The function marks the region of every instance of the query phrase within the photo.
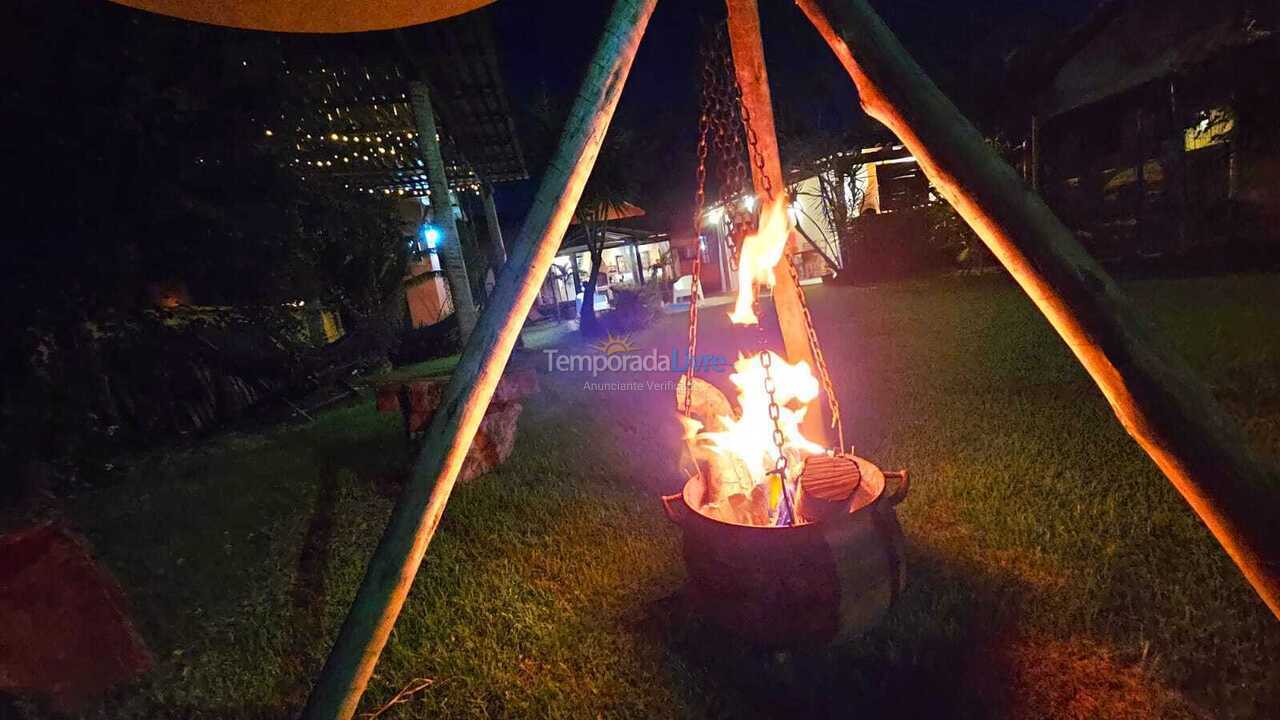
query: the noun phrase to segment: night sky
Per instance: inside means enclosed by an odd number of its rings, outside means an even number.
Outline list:
[[[1050,42],[1083,19],[1099,0],[972,0],[963,3],[934,0],[872,0],[875,7],[925,70],[985,132],[1016,132],[1020,117],[1002,116],[1004,59],[1017,47]],[[648,188],[641,200],[651,213],[641,224],[663,231],[685,211],[692,195],[698,95],[699,46],[702,24],[724,15],[720,0],[668,0],[658,4],[638,54],[614,121],[660,136],[666,155],[647,160],[670,168],[670,185]],[[611,4],[606,2],[574,3],[571,11],[555,0],[502,0],[491,6],[510,97],[519,127],[522,121],[520,108],[528,106],[539,92],[571,100]],[[789,0],[759,0],[771,87],[782,127],[786,113],[803,126],[795,129],[851,137],[873,136],[883,131],[859,111],[852,83],[802,13]],[[532,196],[536,179],[503,188],[498,195],[509,234],[514,232]]]

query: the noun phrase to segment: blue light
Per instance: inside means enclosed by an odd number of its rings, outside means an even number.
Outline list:
[[[426,246],[429,251],[435,251],[442,236],[440,229],[431,225],[424,225],[422,229],[422,236]]]

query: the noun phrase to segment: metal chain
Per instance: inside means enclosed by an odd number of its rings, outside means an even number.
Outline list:
[[[726,24],[722,22],[708,30],[702,50],[702,85],[700,103],[696,197],[693,219],[695,246],[689,315],[687,363],[685,370],[685,387],[692,389],[699,320],[696,298],[701,294],[701,276],[702,258],[701,233],[708,192],[708,183],[713,170],[718,186],[717,196],[726,206],[723,218],[729,249],[727,259],[731,272],[737,272],[742,237],[754,229],[754,216],[729,202],[750,187],[747,150],[743,140],[744,126],[740,115],[741,101],[729,47]],[[681,410],[687,417],[691,410],[691,392],[687,391]]]
[[[747,161],[760,179],[765,198],[757,201],[757,208],[775,198],[770,177],[764,171],[764,159],[758,144],[758,137],[751,123],[751,114],[744,101],[730,54],[725,49],[728,45],[726,27],[722,23],[712,35],[704,52],[702,76],[703,85],[700,110],[696,199],[693,219],[695,246],[689,315],[687,365],[685,369],[685,393],[682,411],[686,418],[690,415],[698,329],[697,300],[701,293],[701,269],[702,261],[701,228],[706,201],[707,162],[713,145],[721,202],[728,202],[746,189]],[[765,375],[765,389],[769,399],[768,413],[773,426],[772,439],[777,455],[772,473],[778,476],[787,513],[786,524],[794,523],[795,511],[787,476],[789,463],[785,448],[786,439],[781,424],[781,408],[776,399],[776,383],[771,370],[772,356],[766,348],[757,353]],[[804,294],[799,292],[808,342],[823,385],[839,440],[838,451],[844,450],[843,429],[839,406]],[[725,213],[730,250],[729,266],[736,272],[742,237],[752,229],[753,213],[739,212],[731,206]],[[799,288],[798,273],[788,251],[784,259],[795,285]]]
[[[745,131],[752,162],[754,166],[756,175],[760,178],[762,188],[768,201],[772,202],[774,195],[771,179],[764,170],[765,164],[763,156],[759,149],[757,133],[751,123],[751,114],[742,96],[740,85],[735,80],[734,87],[734,96],[737,102]]]
[[[798,272],[789,257],[783,259],[788,267],[792,280],[796,287],[802,312],[809,345],[828,401],[829,410],[832,417],[832,425],[837,431],[837,453],[845,452],[843,425],[840,406],[831,381],[830,373],[821,348],[806,297],[800,289]]]
[[[789,463],[785,450],[785,438],[780,419],[781,409],[776,400],[776,384],[771,372],[772,354],[767,350],[762,350],[758,356],[764,372],[764,387],[769,399],[768,414],[773,426],[772,439],[778,454],[771,473],[777,476],[781,487],[782,495],[787,511],[787,525],[793,524],[795,516],[793,502],[788,484],[787,474]]]
[[[832,417],[832,426],[837,429],[838,441],[837,452],[844,452],[843,424],[838,400],[835,394],[828,367],[823,356],[812,317],[804,294],[799,283],[798,273],[792,260],[793,254],[789,243],[782,261],[787,267],[800,302],[808,344],[828,400],[829,411]],[[757,135],[751,124],[751,114],[742,97],[740,86],[734,82],[735,94],[746,133],[752,161],[769,202],[773,202],[774,196],[771,179],[764,170],[765,164],[763,156],[759,149]]]
[[[690,415],[693,391],[694,369],[697,342],[698,320],[698,299],[701,293],[701,283],[700,279],[702,259],[701,226],[705,200],[706,162],[708,150],[707,139],[710,122],[710,105],[707,91],[711,74],[710,58],[704,63],[703,78],[704,88],[702,97],[699,125],[698,158],[695,209],[693,217],[694,243],[694,260],[692,269],[688,329],[688,343],[685,373],[685,391],[682,412],[687,419]]]
[[[795,518],[787,481],[788,460],[785,449],[785,438],[780,421],[781,408],[776,400],[776,385],[771,372],[772,356],[767,349],[762,349],[757,355],[764,372],[764,387],[769,398],[768,413],[773,426],[772,438],[777,454],[774,469],[770,472],[778,476],[789,519]],[[763,171],[763,158],[758,148],[758,138],[751,124],[750,112],[743,100],[740,86],[736,79],[736,73],[731,59],[727,59],[727,71],[732,80],[728,83],[731,90],[732,100],[739,114],[749,147],[749,156],[754,163],[768,202],[773,201],[773,190],[770,178]],[[763,202],[757,198],[757,207],[763,207]],[[745,223],[739,223],[736,227],[745,227]]]
[[[714,156],[718,183],[718,193],[724,212],[722,219],[728,247],[727,263],[731,271],[736,273],[742,239],[749,229],[750,217],[743,217],[738,205],[732,201],[748,187],[749,177],[741,122],[737,112],[737,104],[732,95],[733,81],[733,69],[728,48],[727,30],[725,24],[717,24],[708,35],[706,47],[705,85],[713,110],[715,152]]]

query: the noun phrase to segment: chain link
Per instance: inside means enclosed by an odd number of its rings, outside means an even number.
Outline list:
[[[776,399],[776,383],[772,375],[772,353],[763,349],[758,355],[764,374],[764,388],[768,396],[768,415],[772,425],[772,437],[777,453],[773,468],[769,474],[777,475],[781,488],[782,498],[787,511],[785,524],[793,524],[795,516],[792,496],[788,481],[789,460],[785,450],[785,436],[781,423],[781,409]],[[779,519],[783,519],[780,512]]]
[[[710,56],[704,61],[703,78],[704,89],[702,97],[699,124],[698,157],[695,208],[693,219],[693,227],[695,243],[689,302],[688,341],[685,374],[685,391],[682,412],[687,419],[690,415],[693,390],[694,368],[697,343],[698,321],[698,300],[701,294],[702,239],[701,232],[705,202],[706,162],[708,151],[707,138],[711,121],[710,103],[707,91],[711,74]]]
[[[805,295],[800,289],[798,272],[790,259],[785,258],[793,282],[796,287],[810,349],[825,393],[827,397],[832,426],[837,430],[837,440],[836,453],[845,453],[843,425],[840,407],[831,379],[829,370],[816,332],[816,328]]]
[[[696,243],[692,277],[687,362],[685,373],[685,388],[692,388],[693,366],[696,351],[699,316],[695,299],[701,295],[702,231],[708,196],[716,197],[722,205],[722,227],[729,247],[726,259],[731,272],[737,273],[742,239],[756,228],[754,214],[732,201],[750,191],[751,174],[742,121],[740,93],[729,47],[726,24],[721,22],[708,29],[702,49],[702,85],[700,103],[696,200],[693,221]],[[690,410],[691,394],[687,392],[681,411],[687,416]],[[715,193],[708,186],[714,177]]]
[[[767,173],[749,108],[744,101],[728,45],[726,24],[720,23],[709,35],[703,50],[702,87],[700,106],[696,200],[693,219],[695,246],[689,314],[687,364],[685,371],[685,393],[682,410],[685,417],[690,415],[699,319],[697,301],[701,294],[702,240],[701,232],[706,202],[709,158],[713,161],[720,201],[727,205],[723,219],[730,249],[729,266],[736,272],[743,237],[756,228],[757,216],[731,202],[750,190],[748,167],[758,176],[765,198],[757,198],[756,209],[774,201],[774,189]],[[769,399],[768,414],[773,426],[771,436],[777,455],[771,474],[779,478],[787,514],[785,519],[788,524],[795,519],[792,493],[788,483],[789,460],[785,450],[786,439],[781,422],[781,409],[776,399],[776,382],[772,373],[772,354],[763,347],[758,354],[765,375],[764,386]],[[798,291],[807,338],[839,438],[838,452],[844,451],[843,427],[839,406],[804,293],[799,291],[799,279],[789,247],[783,260]]]
[[[806,298],[801,288],[798,274],[793,261],[793,252],[789,242],[782,261],[786,265],[796,291],[801,308],[808,344],[828,402],[829,411],[832,417],[832,426],[837,429],[838,441],[836,452],[844,452],[843,426],[838,399],[835,394],[828,367],[821,350],[812,316],[808,307]],[[757,134],[751,124],[751,114],[742,97],[740,86],[735,82],[735,95],[746,133],[752,162],[756,170],[768,202],[773,202],[774,194],[770,176],[765,171],[765,163],[763,155],[759,148]]]
[[[764,171],[765,163],[763,156],[759,149],[757,133],[751,123],[751,113],[743,98],[740,85],[735,81],[734,86],[734,96],[739,108],[739,113],[741,117],[747,138],[751,161],[755,169],[755,175],[759,177],[762,188],[768,201],[772,202],[774,195],[771,179],[768,174]]]

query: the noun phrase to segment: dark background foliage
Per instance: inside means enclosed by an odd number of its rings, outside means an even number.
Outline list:
[[[390,202],[331,191],[292,171],[261,131],[264,119],[294,113],[302,99],[281,73],[275,36],[231,31],[146,14],[109,3],[20,3],[6,6],[2,21],[8,30],[0,95],[6,109],[5,154],[10,174],[5,252],[0,259],[0,354],[0,399],[5,427],[0,451],[38,452],[20,430],[37,417],[71,449],[76,427],[95,432],[118,427],[157,434],[204,426],[178,416],[233,414],[243,402],[288,385],[315,364],[298,362],[306,344],[293,344],[276,322],[300,301],[340,312],[356,353],[384,353],[393,344],[403,301],[398,292],[407,257],[398,221]],[[183,329],[146,313],[165,292],[197,306],[236,308],[236,320]],[[266,367],[244,368],[235,347],[247,343]],[[141,405],[151,394],[161,399],[145,410]]]

